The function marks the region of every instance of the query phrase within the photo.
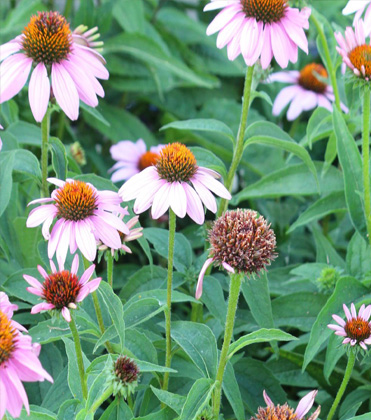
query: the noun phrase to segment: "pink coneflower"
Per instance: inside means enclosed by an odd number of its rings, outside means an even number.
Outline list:
[[[317,107],[323,107],[332,112],[332,107],[331,103],[335,100],[332,87],[323,81],[318,79],[317,75],[327,79],[328,74],[324,67],[320,64],[312,63],[307,65],[300,71],[287,71],[275,73],[269,76],[268,82],[276,82],[289,83],[292,85],[282,89],[275,99],[272,112],[275,116],[279,115],[284,108],[291,102],[290,106],[287,113],[287,118],[290,122],[295,119],[304,111],[308,111]],[[345,112],[349,111],[342,103],[342,107]]]
[[[256,211],[245,209],[238,209],[226,212],[214,222],[212,228],[209,232],[210,252],[210,257],[205,262],[200,272],[197,285],[196,294],[196,299],[200,298],[202,294],[203,282],[204,276],[208,267],[212,264],[221,267],[231,273],[239,272],[237,273],[255,274],[269,265],[276,255],[274,251],[276,244],[275,234],[263,216],[258,216]]]
[[[366,38],[364,28],[364,24],[362,20],[358,20],[355,24],[355,30],[351,27],[347,27],[345,33],[345,37],[339,32],[335,33],[335,37],[339,45],[336,49],[342,57],[344,64],[350,68],[356,76],[367,81],[371,81],[371,37],[369,45],[366,42]]]
[[[52,271],[49,275],[40,265],[37,267],[39,272],[44,279],[42,285],[36,278],[24,274],[24,278],[31,287],[26,288],[29,292],[42,298],[45,302],[36,305],[31,309],[31,313],[33,314],[48,310],[55,310],[60,311],[62,315],[67,322],[71,321],[70,309],[76,309],[78,303],[82,301],[89,294],[95,291],[99,286],[102,278],[96,278],[89,281],[95,269],[95,265],[93,264],[85,270],[80,279],[77,275],[79,264],[79,258],[76,253],[70,271],[64,269],[63,265],[59,263],[59,272],[51,259],[50,264]]]
[[[20,331],[27,331],[24,327],[12,320],[13,311],[17,309],[17,306],[10,303],[6,293],[0,292],[0,420],[4,417],[6,410],[14,418],[19,418],[23,405],[29,415],[30,413],[28,398],[22,382],[33,382],[46,380],[53,382],[52,378],[43,368],[38,358],[41,348],[39,344],[33,343],[30,336],[22,334]]]
[[[138,223],[139,216],[135,216],[126,222],[126,227],[127,226],[129,230],[129,234],[124,234],[120,232],[119,233],[122,243],[120,250],[128,253],[132,253],[131,249],[126,245],[126,242],[130,242],[135,240],[139,238],[143,235],[142,233],[143,227],[132,228]],[[108,249],[107,245],[103,245],[100,241],[97,246],[99,250],[104,251]],[[113,257],[116,249],[110,249],[112,255]],[[123,219],[123,215],[121,215],[120,218]]]
[[[263,392],[263,396],[267,406],[266,408],[259,407],[258,412],[251,420],[271,420],[275,419],[280,420],[304,420],[304,417],[312,407],[316,396],[319,391],[315,390],[310,392],[305,396],[301,399],[295,411],[286,403],[283,405],[275,405],[265,391]],[[316,420],[319,416],[321,407],[319,406],[316,410],[307,420]]]
[[[298,55],[298,47],[308,54],[308,42],[304,30],[309,28],[309,17],[312,11],[308,8],[303,8],[301,12],[297,9],[289,7],[287,0],[213,0],[205,6],[204,11],[222,9],[207,28],[207,35],[211,35],[219,31],[217,39],[217,47],[222,48],[227,45],[228,57],[232,61],[241,53],[247,65],[251,66],[260,58],[263,69],[267,68],[274,56],[279,65],[283,68],[287,67],[289,61],[296,63]]]
[[[366,10],[364,18],[365,28],[367,36],[371,31],[371,0],[349,0],[347,4],[342,13],[346,15],[352,14],[356,12],[353,23],[360,19],[364,11]]]
[[[104,65],[106,61],[96,50],[80,44],[76,41],[65,18],[58,13],[59,12],[41,12],[31,17],[30,23],[25,27],[22,34],[7,43],[0,46],[0,75],[0,103],[7,101],[17,94],[27,82],[30,71],[35,66],[30,79],[28,91],[31,109],[36,121],[41,122],[46,112],[50,98],[54,96],[58,104],[71,120],[77,120],[79,112],[79,98],[88,105],[94,107],[98,105],[97,95],[104,97],[104,91],[97,79],[108,79],[109,75]]]
[[[134,208],[135,213],[141,213],[152,206],[152,218],[157,219],[163,215],[170,207],[178,217],[184,218],[187,213],[197,224],[203,224],[205,217],[202,202],[211,211],[215,213],[217,209],[216,200],[210,191],[225,199],[231,199],[231,195],[223,185],[215,179],[221,176],[209,168],[199,167],[193,154],[185,145],[178,143],[172,143],[164,147],[160,152],[160,156],[155,165],[147,168],[131,178],[120,188],[119,193],[124,201],[135,199]]]
[[[110,151],[112,159],[118,161],[109,171],[114,171],[110,179],[114,182],[131,179],[130,178],[134,175],[151,166],[156,164],[156,162],[159,157],[159,153],[165,145],[152,146],[148,152],[145,142],[141,138],[135,143],[128,140],[119,142],[110,147]]]
[[[345,321],[337,315],[333,313],[332,318],[340,325],[329,324],[328,327],[336,332],[334,334],[344,337],[343,344],[349,344],[352,346],[358,345],[365,350],[367,350],[367,345],[371,345],[371,323],[369,320],[371,313],[371,305],[366,306],[363,304],[360,309],[358,314],[358,316],[354,305],[352,302],[350,312],[348,308],[344,303],[343,307],[347,320]]]
[[[93,261],[96,256],[96,242],[100,241],[112,249],[120,249],[122,244],[118,231],[128,235],[130,231],[123,221],[116,214],[129,214],[120,206],[121,200],[118,194],[112,191],[98,191],[92,184],[70,179],[64,181],[54,178],[48,178],[48,181],[60,187],[52,192],[51,197],[34,200],[28,204],[54,202],[36,208],[31,211],[26,222],[27,227],[35,227],[43,223],[42,234],[48,242],[48,255],[51,260],[55,252],[59,263],[63,265],[69,246],[71,254],[75,253],[78,247],[88,261]],[[50,234],[50,227],[56,217],[57,220]]]

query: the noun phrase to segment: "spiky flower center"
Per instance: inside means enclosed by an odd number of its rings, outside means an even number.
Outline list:
[[[136,363],[129,358],[125,356],[120,356],[114,364],[114,372],[117,379],[121,381],[122,384],[129,384],[137,381],[139,372],[138,365],[137,367]]]
[[[178,181],[183,182],[188,182],[197,171],[197,162],[192,152],[184,145],[180,143],[173,143],[166,146],[160,151],[160,155],[157,161],[156,166],[159,175],[161,179],[165,179],[169,182],[174,182]]]
[[[73,221],[78,221],[83,220],[93,215],[97,207],[97,193],[90,185],[80,181],[72,181],[70,182],[66,182],[65,185],[57,190],[55,198],[56,203],[55,204],[58,210],[57,217]]]
[[[59,272],[50,274],[43,284],[43,296],[47,302],[53,304],[56,308],[60,310],[64,307],[68,307],[68,305],[72,303],[75,304],[78,294],[81,289],[78,277],[66,270]]]
[[[307,65],[300,71],[300,75],[298,81],[299,85],[301,85],[304,89],[316,92],[317,93],[324,93],[327,88],[327,84],[319,80],[317,76],[318,75],[324,78],[328,78],[328,74],[324,67],[320,64],[312,63]]]
[[[371,45],[364,44],[366,45],[358,46],[351,51],[348,55],[349,59],[356,69],[358,69],[362,76],[368,79],[371,78]]]
[[[239,272],[252,273],[256,273],[270,263],[276,256],[274,252],[276,244],[276,239],[273,231],[262,216],[258,217],[256,211],[236,209],[238,210],[228,211],[215,221],[212,229],[209,234],[209,238],[211,245],[211,255],[215,260],[216,264],[219,265],[223,262],[227,263]]]
[[[286,8],[288,7],[287,0],[240,0],[242,5],[243,12],[245,13],[246,17],[250,17],[254,18],[258,21],[261,21],[265,24],[269,24],[273,22],[277,22],[281,20],[285,15]]]
[[[360,317],[356,317],[358,318],[353,318],[349,321],[347,321],[345,326],[344,327],[346,333],[347,333],[348,337],[352,339],[357,341],[357,343],[362,342],[367,339],[371,337],[371,327],[369,322]]]
[[[154,152],[148,151],[142,155],[139,160],[138,165],[138,169],[141,171],[148,167],[155,165],[159,157],[159,154]]]
[[[260,407],[258,410],[258,414],[256,414],[256,417],[252,417],[251,420],[298,420],[297,416],[294,412],[293,409],[286,404],[282,406],[279,405],[275,406],[269,406],[265,408]]]
[[[31,17],[29,24],[23,29],[23,36],[22,45],[25,52],[28,57],[32,58],[35,63],[43,62],[46,66],[55,63],[59,63],[66,59],[71,50],[72,40],[72,35],[69,25],[64,17],[57,12],[39,12]]]
[[[17,340],[16,339],[16,330],[12,327],[11,322],[8,318],[5,313],[0,310],[0,367],[6,362],[8,361],[12,354],[15,349]]]

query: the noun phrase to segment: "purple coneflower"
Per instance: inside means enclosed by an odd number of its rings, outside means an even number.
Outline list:
[[[366,10],[364,17],[364,19],[366,34],[369,34],[371,31],[371,0],[349,0],[347,4],[342,13],[345,15],[347,15],[355,13],[354,24],[360,19],[364,11]]]

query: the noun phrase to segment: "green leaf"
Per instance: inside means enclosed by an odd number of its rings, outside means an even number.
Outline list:
[[[113,10],[113,15],[117,21],[120,26],[127,32],[132,33],[139,33],[144,34],[144,28],[145,22],[144,13],[144,9],[142,0],[137,0],[134,2],[131,0],[122,0],[115,3]]]
[[[243,336],[239,338],[236,342],[232,343],[229,349],[228,354],[228,358],[232,357],[235,353],[246,346],[256,343],[274,341],[288,341],[297,340],[297,338],[289,334],[277,329],[267,329],[263,328]]]
[[[299,217],[291,226],[287,232],[290,233],[298,227],[307,225],[311,222],[321,219],[326,216],[333,213],[342,212],[347,210],[346,205],[344,193],[343,191],[338,191],[330,194],[318,200],[306,209]]]
[[[231,362],[227,360],[226,368],[224,374],[222,388],[223,386],[223,391],[229,402],[233,410],[237,420],[245,420],[245,413],[244,406],[240,391],[239,386],[237,382],[233,366]]]
[[[225,300],[224,294],[220,282],[216,277],[210,276],[205,276],[203,284],[203,292],[201,300],[205,304],[207,308],[214,317],[220,321],[221,325],[224,325],[225,323],[227,312],[227,306]]]
[[[108,369],[112,368],[112,358],[108,357],[105,365],[99,375],[97,375],[89,389],[88,394],[86,405],[87,411],[94,403],[106,390],[109,386],[109,383],[107,381],[107,372],[103,369]]]
[[[262,91],[255,91],[255,90],[251,92],[250,99],[250,106],[255,99],[258,98],[262,99],[270,105],[273,106],[273,105],[272,101],[270,97],[266,92]]]
[[[328,328],[327,325],[332,319],[332,314],[337,314],[341,316],[343,312],[342,305],[345,304],[349,305],[350,303],[355,302],[367,293],[367,288],[354,278],[349,276],[345,277],[341,277],[337,283],[334,292],[320,312],[312,328],[308,345],[305,351],[303,369],[304,370],[313,359],[322,345],[329,337],[334,332]]]
[[[325,157],[325,161],[323,169],[323,173],[326,173],[330,166],[331,166],[337,155],[337,151],[336,138],[334,131],[330,136],[326,146]]]
[[[19,150],[14,150],[10,153],[14,153],[14,159],[13,170],[26,173],[38,179],[41,179],[41,172],[40,165],[38,160],[34,154],[27,150],[17,149]]]
[[[345,263],[342,257],[338,253],[330,242],[328,238],[323,235],[322,231],[319,226],[313,223],[311,226],[314,238],[316,244],[316,248],[317,252],[316,261],[319,262],[330,264],[334,266],[338,266],[345,269]]]
[[[83,115],[86,116],[87,113],[89,115],[88,120],[90,116],[91,117],[99,123],[103,125],[103,126],[110,127],[110,123],[104,117],[97,109],[89,106],[83,102],[81,100],[80,105],[80,106],[83,111]]]
[[[187,396],[187,398],[180,416],[179,420],[193,420],[201,413],[203,409],[208,403],[211,397],[212,392],[215,386],[215,382],[210,379],[200,378],[193,385]]]
[[[0,155],[0,193],[1,197],[0,204],[0,216],[2,215],[9,203],[13,184],[12,179],[12,172],[14,160],[14,154],[11,152],[5,152],[3,151]]]
[[[55,137],[50,137],[49,142],[52,154],[52,165],[58,179],[65,180],[67,177],[67,157],[65,147],[59,139]]]
[[[138,325],[149,320],[150,319],[160,313],[165,309],[166,305],[164,304],[161,305],[157,299],[149,298],[144,298],[136,301],[132,301],[126,304],[124,308],[124,317],[126,325],[128,325],[128,329],[132,329]]]
[[[356,230],[367,240],[367,231],[366,227],[363,198],[360,194],[363,190],[362,179],[362,160],[355,141],[348,128],[341,113],[334,106],[333,115],[334,128],[337,141],[337,148],[339,160],[343,171],[345,194],[346,201],[352,223]]]
[[[231,129],[224,123],[218,120],[212,119],[192,119],[188,120],[180,121],[175,121],[168,124],[160,128],[160,131],[165,130],[169,128],[173,128],[181,130],[202,131],[216,133],[220,134],[229,140],[234,144],[234,135]]]
[[[358,232],[355,232],[348,245],[347,251],[346,260],[347,273],[361,280],[365,278],[367,274],[370,274],[371,270],[371,250],[368,244],[361,236]]]
[[[30,416],[23,408],[20,415],[17,419],[24,420],[57,420],[57,416],[52,412],[44,408],[33,405],[30,405]]]
[[[190,147],[190,150],[193,152],[199,166],[207,167],[216,171],[225,179],[227,176],[227,172],[224,164],[222,160],[216,156],[213,152],[204,148],[198,147]]]
[[[175,233],[174,258],[174,266],[177,270],[181,272],[185,272],[187,268],[191,266],[192,262],[192,249],[190,244],[188,240],[180,233]],[[156,252],[163,257],[167,259],[168,255],[168,250],[169,234],[167,230],[158,228],[146,228],[142,231],[147,240],[153,245]]]
[[[25,145],[36,146],[41,147],[41,130],[39,126],[22,121],[18,121],[8,126],[7,132],[11,134],[16,138],[20,145]]]
[[[326,109],[321,107],[317,107],[309,119],[306,132],[307,134],[307,142],[311,149],[313,142],[330,136],[333,131],[332,114]]]
[[[104,412],[100,418],[98,419],[101,420],[120,420],[118,419],[126,420],[130,420],[134,418],[132,411],[126,403],[124,399],[125,398],[115,398],[114,400]]]
[[[219,82],[215,79],[210,77],[203,77],[197,74],[180,61],[166,54],[163,50],[154,40],[139,34],[135,34],[125,33],[110,39],[105,45],[105,50],[106,54],[115,53],[126,53],[148,65],[160,66],[160,68],[167,70],[193,85],[208,88],[212,88],[218,86]]]
[[[111,287],[106,282],[102,281],[98,290],[98,292],[102,297],[105,304],[111,316],[112,322],[115,327],[120,340],[120,344],[121,348],[120,352],[123,352],[125,340],[125,326],[123,306],[121,301],[117,295],[113,291]]]
[[[169,407],[173,410],[179,415],[180,415],[183,407],[186,400],[186,397],[156,388],[152,386],[150,386],[152,391],[160,401]]]
[[[184,351],[185,351],[205,377],[214,378],[216,377],[217,365],[217,348],[215,336],[209,327],[203,324],[183,321],[177,321],[172,323],[171,333],[172,337]]]

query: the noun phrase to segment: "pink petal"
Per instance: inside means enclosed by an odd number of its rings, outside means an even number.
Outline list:
[[[31,110],[36,121],[41,122],[46,112],[48,106],[50,95],[50,84],[48,76],[46,67],[43,63],[39,63],[33,71],[31,75],[28,94]]]
[[[96,256],[96,244],[94,236],[89,226],[83,221],[79,221],[81,222],[76,223],[75,229],[76,237],[76,242],[78,247],[88,261],[93,261]]]
[[[95,216],[98,216],[104,223],[125,234],[129,234],[130,233],[128,228],[124,222],[118,217],[112,214],[105,211],[100,210],[96,210],[95,212]]]
[[[140,192],[134,204],[133,209],[136,214],[142,213],[148,209],[152,205],[154,197],[158,191],[163,185],[167,183],[167,181],[162,179],[158,179],[150,182],[147,187],[143,187]]]
[[[176,215],[181,218],[184,218],[186,214],[187,204],[187,200],[185,191],[181,182],[173,182],[170,189],[169,194],[169,198],[170,206]]]
[[[0,45],[0,62],[6,59],[9,55],[13,54],[21,49],[21,45],[20,45],[18,37],[4,44]]]
[[[226,262],[222,262],[222,266],[229,272],[231,273],[235,273],[235,272],[234,268],[227,263]]]
[[[201,174],[196,173],[196,175],[194,175],[193,179],[196,179],[215,194],[219,196],[228,200],[232,199],[231,198],[231,195],[227,189],[218,181],[213,178],[213,177]]]
[[[344,303],[343,305],[343,309],[345,313],[347,320],[350,321],[352,320],[352,317],[348,308]]]
[[[71,316],[70,311],[67,307],[63,307],[61,311],[61,313],[63,317],[68,323],[71,322]]]
[[[54,217],[57,213],[57,209],[55,205],[54,204],[50,204],[48,205],[43,205],[38,207],[34,209],[30,212],[26,222],[26,226],[29,227],[35,227],[39,225],[45,221],[50,217]]]
[[[101,278],[96,278],[84,285],[82,289],[80,291],[78,295],[76,300],[77,302],[81,302],[88,294],[93,292],[98,289],[99,286],[101,281]]]
[[[183,186],[187,199],[187,213],[193,221],[194,220],[197,224],[201,225],[204,223],[205,217],[204,210],[200,198],[197,194],[192,187],[185,183],[184,182]]]
[[[79,98],[78,94],[77,89],[74,82],[68,72],[64,67],[63,64],[54,63],[52,66],[51,76],[52,78],[52,84],[53,92],[59,105],[68,117],[72,120],[77,120],[79,113]]]
[[[219,9],[236,3],[240,1],[238,0],[211,0],[211,3],[207,4],[204,8],[203,11],[209,11]]]
[[[281,23],[282,23],[282,26],[288,35],[294,43],[306,53],[308,54],[308,41],[304,32],[303,28],[297,25],[292,23],[289,19],[283,19]]]
[[[41,292],[43,291],[43,287],[39,281],[33,277],[25,274],[23,277],[27,282],[29,284],[34,288]]]
[[[66,221],[63,230],[61,230],[61,232],[56,250],[56,256],[58,263],[60,267],[63,266],[66,260],[67,253],[70,241],[71,227],[71,225],[76,222],[68,221]]]
[[[95,264],[93,264],[86,269],[81,277],[79,282],[81,286],[84,286],[89,280],[94,272],[95,268]]]
[[[195,299],[200,299],[202,295],[203,282],[204,276],[208,267],[212,264],[213,260],[213,258],[208,258],[205,262],[200,272],[198,279],[195,297],[197,298]]]
[[[120,189],[118,193],[122,199],[122,200],[126,202],[138,197],[142,188],[148,185],[149,182],[159,179],[156,168],[152,166],[145,169],[138,174],[129,179]]]
[[[346,322],[339,316],[335,314],[333,314],[332,317],[341,327],[344,327],[346,324]]]
[[[362,12],[365,6],[366,5],[365,0],[350,0],[342,11],[343,16],[344,15],[347,15],[352,14],[362,9]]]
[[[351,313],[353,318],[357,318],[357,314],[354,303],[351,303]]]
[[[268,407],[270,406],[274,406],[274,404],[264,389],[263,392],[263,396],[266,403]]]
[[[289,58],[287,53],[289,46],[287,40],[287,36],[279,24],[275,23],[270,24],[271,36],[271,43],[274,56],[277,62],[282,68],[286,68],[288,64]]]
[[[313,405],[316,396],[318,392],[319,391],[316,390],[309,392],[306,396],[301,399],[295,411],[295,413],[299,419],[302,419],[305,415],[311,408]]]
[[[274,102],[272,112],[274,116],[278,116],[281,112],[294,97],[300,92],[301,92],[302,88],[296,85],[292,85],[294,86],[290,86],[283,88],[277,96]]]
[[[217,209],[217,206],[215,198],[212,194],[208,188],[207,188],[201,183],[196,179],[192,179],[192,183],[197,193],[207,209],[214,213],[216,213]]]
[[[265,25],[264,29],[263,30],[263,45],[261,55],[261,65],[263,69],[267,69],[271,62],[273,56],[273,52],[271,42],[271,25]]]
[[[269,76],[267,80],[268,83],[277,82],[288,83],[293,84],[297,82],[299,75],[300,77],[300,72],[298,71],[280,71],[282,72],[277,72],[270,75]]]
[[[2,373],[2,379],[7,389],[8,399],[6,407],[8,411],[13,417],[18,418],[20,415],[23,404],[28,414],[30,413],[28,400],[27,395],[23,386],[18,376],[15,372],[12,366],[9,363],[7,367]]]
[[[35,314],[41,312],[41,311],[45,311],[50,310],[55,308],[54,304],[48,303],[43,302],[43,303],[38,304],[32,307],[31,312],[31,314]]]
[[[76,45],[74,50],[73,55],[81,59],[84,64],[83,70],[92,73],[96,77],[105,80],[109,78],[109,74],[107,69],[104,66],[101,61],[98,57],[95,51],[89,48],[80,45]]]
[[[27,57],[22,53],[17,53],[7,58],[1,63],[0,68],[0,103],[7,101],[17,94],[23,87],[26,83],[31,69],[32,63],[32,59]]]
[[[244,13],[238,13],[232,21],[225,26],[219,33],[217,39],[217,44],[216,44],[219,49],[224,48],[233,38],[238,32],[241,26],[245,19],[245,17]]]
[[[237,13],[241,11],[242,7],[241,8],[241,4],[236,3],[226,7],[220,12],[217,15],[209,25],[205,33],[209,36],[219,31],[231,21]]]
[[[90,220],[94,226],[96,235],[104,244],[113,249],[120,249],[122,242],[119,234],[117,229],[112,227],[106,223],[105,223],[103,219],[95,216],[91,216]]]
[[[166,182],[166,183],[162,185],[155,195],[154,198],[151,212],[153,219],[157,219],[163,215],[168,209],[170,204],[170,200],[169,197],[171,185],[170,183]]]
[[[71,267],[71,273],[76,275],[78,271],[79,265],[79,255],[78,257],[77,253],[73,259],[73,261]]]

